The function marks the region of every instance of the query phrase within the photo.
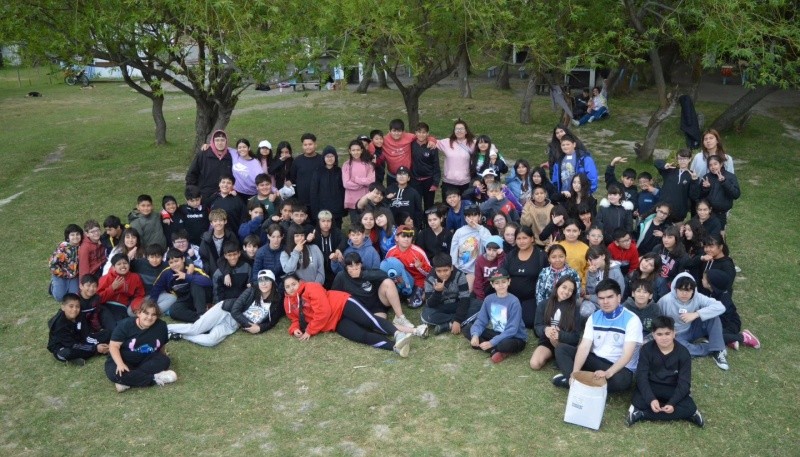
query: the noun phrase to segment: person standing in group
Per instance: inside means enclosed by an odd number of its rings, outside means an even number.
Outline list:
[[[465,121],[460,119],[455,122],[451,135],[447,138],[438,140],[437,146],[444,156],[442,186],[442,198],[445,199],[447,194],[447,190],[451,188],[457,188],[462,195],[469,187],[471,183],[473,175],[473,170],[470,166],[472,162],[472,154],[475,148],[475,136],[469,129]]]
[[[311,186],[313,181],[313,177],[317,169],[324,166],[324,162],[323,157],[316,152],[317,143],[317,139],[315,135],[311,133],[304,133],[301,138],[303,154],[293,159],[288,178],[294,186],[295,190],[295,197],[306,205],[310,204],[312,196],[311,193]]]
[[[415,131],[416,141],[411,144],[412,163],[411,164],[411,186],[415,188],[422,198],[424,206],[426,211],[434,205],[435,193],[439,187],[439,183],[441,179],[441,173],[438,150],[435,146],[431,147],[429,144],[430,137],[428,124],[421,122],[418,123]]]
[[[217,192],[220,177],[224,174],[230,175],[232,171],[232,155],[238,153],[233,149],[228,147],[228,141],[227,134],[222,130],[217,130],[211,136],[212,140],[209,148],[197,152],[186,174],[185,181],[187,186],[191,185],[199,187],[201,193],[203,205],[208,206],[210,198]]]
[[[369,186],[375,182],[375,168],[372,162],[372,155],[364,149],[360,140],[354,140],[349,143],[348,148],[350,158],[343,164],[341,169],[344,192],[344,207],[348,212],[352,223],[359,221],[359,212],[357,205],[360,198],[366,195],[369,191]]]

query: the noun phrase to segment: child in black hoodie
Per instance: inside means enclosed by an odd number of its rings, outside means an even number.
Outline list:
[[[345,213],[344,202],[344,189],[341,169],[338,163],[338,157],[336,149],[332,146],[326,146],[323,150],[323,158],[324,166],[318,168],[313,177],[310,191],[311,201],[306,203],[310,204],[312,217],[316,217],[319,212],[323,210],[330,211],[333,217],[334,224],[337,228],[341,228],[343,217]]]

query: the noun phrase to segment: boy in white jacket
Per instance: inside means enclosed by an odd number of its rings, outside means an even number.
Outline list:
[[[662,315],[673,317],[675,324],[676,340],[686,347],[693,357],[706,356],[710,355],[721,370],[728,370],[729,366],[727,362],[725,345],[722,335],[722,326],[718,316],[724,313],[725,307],[720,301],[704,295],[697,292],[697,284],[689,273],[683,272],[676,276],[672,283],[671,292],[661,298],[658,302]],[[704,337],[705,342],[694,342]]]

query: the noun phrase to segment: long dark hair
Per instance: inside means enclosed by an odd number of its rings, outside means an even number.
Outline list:
[[[483,155],[483,161],[482,168],[485,169],[487,168],[490,161],[490,155],[493,144],[491,138],[487,135],[483,134],[476,137],[475,141],[472,155],[471,159],[471,167],[473,173],[479,173],[484,170],[477,170],[477,163],[480,157],[481,153],[478,145],[482,142],[488,144],[488,147],[486,151]],[[472,163],[474,160],[474,166]]]
[[[372,165],[372,154],[369,153],[368,149],[365,148],[361,140],[355,139],[348,144],[348,151],[349,161],[352,162],[353,158],[350,154],[350,148],[355,145],[361,147],[362,151],[361,155],[359,159],[361,162],[366,163]]]
[[[568,331],[575,331],[578,324],[575,319],[575,313],[577,306],[577,298],[579,289],[574,279],[564,274],[556,283],[550,295],[547,300],[544,313],[545,321],[549,322],[553,317],[560,303],[567,305],[561,314],[559,322],[559,328]],[[559,302],[557,292],[559,287],[567,281],[572,282],[574,287],[572,295],[566,302]]]
[[[289,226],[285,240],[285,251],[289,256],[296,246],[294,239],[295,234],[301,234],[305,236],[305,231],[303,227],[297,223],[293,223]],[[303,247],[301,255],[301,260],[302,268],[307,268],[310,262],[310,254],[307,242]]]
[[[674,247],[670,250],[664,247],[669,253],[672,257],[677,258],[684,256],[686,253],[680,232],[680,229],[676,226],[671,226],[666,228],[663,232],[662,241],[662,247],[663,245],[663,236],[669,236],[674,237],[675,241]]]
[[[601,244],[602,245],[594,245],[589,247],[586,254],[586,259],[587,261],[599,258],[600,256],[604,256],[604,260],[605,260],[603,277],[608,278],[609,269],[610,269],[611,258],[610,254],[608,250],[605,246]]]
[[[532,172],[530,165],[528,161],[524,159],[518,159],[514,164],[513,168],[514,170],[514,174],[517,176],[521,183],[521,190],[524,192],[531,190],[532,186],[531,176]],[[526,174],[523,178],[518,174],[517,169],[521,164],[527,169]]]
[[[681,237],[686,252],[691,255],[702,255],[703,251],[703,241],[707,235],[705,228],[698,219],[693,218],[685,225],[689,227],[692,233],[692,240],[687,239],[683,236]]]

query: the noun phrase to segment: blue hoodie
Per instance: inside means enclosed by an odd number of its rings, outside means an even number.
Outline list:
[[[365,239],[361,246],[357,248],[353,246],[352,241],[348,240],[348,246],[342,254],[344,256],[351,252],[355,252],[360,255],[362,262],[362,269],[366,270],[371,269],[379,269],[381,261],[378,253],[365,236]],[[334,274],[344,270],[343,263],[337,261],[331,261],[331,269]]]

